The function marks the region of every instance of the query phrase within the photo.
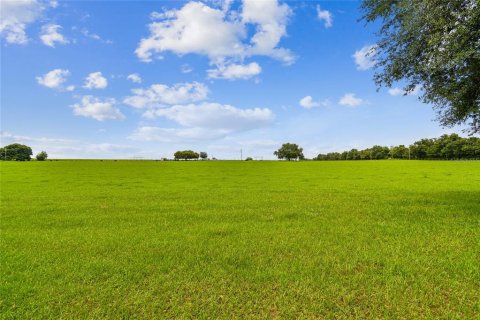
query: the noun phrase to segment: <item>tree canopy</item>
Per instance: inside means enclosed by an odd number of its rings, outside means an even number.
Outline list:
[[[47,152],[43,151],[42,151],[36,155],[36,160],[39,161],[43,161],[47,159],[48,157],[48,156]]]
[[[304,150],[297,145],[298,144],[290,143],[284,143],[278,150],[274,152],[274,155],[279,159],[285,159],[289,161],[292,160],[300,159],[304,159],[303,151]]]
[[[0,159],[3,160],[26,161],[30,161],[31,159],[30,157],[33,153],[31,148],[25,145],[24,145],[16,143],[15,144],[11,144],[6,146],[2,148],[0,148]]]
[[[391,87],[395,82],[406,80],[405,92],[408,93],[421,87],[423,92],[421,101],[433,104],[438,114],[438,119],[441,125],[448,127],[460,124],[468,124],[470,133],[480,133],[480,2],[473,0],[363,0],[364,20],[368,22],[381,21],[381,26],[378,34],[380,38],[373,53],[376,61],[376,71],[374,79],[379,88],[383,86]]]
[[[174,153],[174,159],[177,160],[185,160],[194,159],[198,159],[200,155],[198,153],[191,150],[185,150],[183,151],[178,151]]]

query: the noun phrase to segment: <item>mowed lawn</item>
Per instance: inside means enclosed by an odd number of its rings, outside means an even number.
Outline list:
[[[235,318],[416,319],[421,318],[478,319],[480,315],[480,162],[444,161],[389,161],[290,162],[252,161],[163,162],[159,161],[89,161],[1,162],[1,238],[0,317],[5,319],[90,318]]]

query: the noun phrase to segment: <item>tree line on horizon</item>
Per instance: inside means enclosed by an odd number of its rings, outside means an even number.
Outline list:
[[[437,138],[419,140],[408,146],[400,145],[391,147],[376,145],[370,148],[364,149],[352,149],[348,151],[319,154],[311,160],[371,160],[394,159],[433,160],[459,160],[463,159],[470,160],[480,159],[480,138],[476,137],[470,137],[466,138],[462,137],[457,134],[445,134]],[[25,145],[14,143],[0,148],[0,160],[15,161],[31,161],[32,149]],[[303,153],[303,149],[296,144],[292,143],[284,143],[274,154],[278,159],[293,160],[306,160]],[[184,150],[174,152],[174,160],[207,160],[209,155],[205,152],[197,152],[190,150]],[[40,161],[47,160],[48,154],[44,151],[36,155],[36,160]],[[254,160],[250,156],[244,160]],[[165,158],[161,160],[169,160]]]
[[[409,146],[401,145],[391,147],[376,145],[370,148],[360,150],[356,149],[352,149],[348,151],[327,153],[318,155],[312,160],[370,160],[393,159],[435,160],[456,160],[467,159],[469,160],[480,159],[480,138],[475,137],[463,138],[456,134],[445,134],[438,138],[428,139],[423,139],[416,141]]]

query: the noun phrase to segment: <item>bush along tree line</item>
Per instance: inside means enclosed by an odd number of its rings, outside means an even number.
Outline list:
[[[0,149],[0,160],[15,161],[30,161],[33,153],[31,148],[25,145],[14,143],[1,148]],[[45,151],[41,151],[40,153],[36,155],[36,160],[43,161],[47,159],[48,155]]]
[[[178,151],[174,153],[174,160],[198,160],[199,158],[203,160],[207,160],[208,159],[208,155],[206,152],[202,152],[198,153],[191,150],[186,150],[182,151]]]
[[[377,145],[367,149],[362,150],[352,149],[349,151],[320,154],[312,160],[368,160],[391,159],[405,159],[428,160],[444,160],[467,159],[480,159],[480,138],[473,137],[465,138],[461,137],[456,134],[444,135],[438,138],[428,139],[422,139],[413,143],[408,147],[402,145],[390,147],[381,146]]]

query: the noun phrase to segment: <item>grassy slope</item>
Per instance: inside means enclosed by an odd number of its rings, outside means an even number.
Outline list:
[[[108,161],[60,161],[56,162],[1,163],[1,239],[0,318],[142,317],[250,318],[283,317],[318,318],[477,318],[480,313],[480,162],[379,161],[335,162],[186,162]]]

